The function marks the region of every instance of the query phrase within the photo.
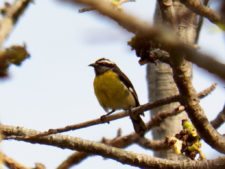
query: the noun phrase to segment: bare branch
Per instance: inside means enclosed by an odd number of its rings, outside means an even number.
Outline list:
[[[47,131],[42,132],[37,135],[31,136],[28,137],[30,138],[23,138],[26,139],[31,139],[37,137],[41,137],[53,134],[55,134],[68,131],[73,130],[84,128],[108,122],[122,118],[128,116],[128,112],[121,112],[119,113],[105,117],[104,119],[100,118],[80,123],[79,124],[69,125],[65,127],[53,129],[50,129]],[[151,103],[147,103],[133,109],[132,108],[132,112],[139,114],[140,114],[143,112],[157,107],[160,106],[171,103],[171,102],[175,102],[179,101],[180,97],[179,95],[174,95],[176,96],[173,96],[156,101]],[[215,89],[216,85],[217,84],[212,84],[212,85],[198,94],[199,98],[203,98],[206,96]],[[161,120],[163,115],[160,116]]]
[[[188,62],[181,56],[184,56],[176,53],[178,52],[174,51],[171,55],[171,65],[173,72],[175,81],[179,90],[181,97],[181,101],[180,99],[181,104],[185,106],[185,109],[189,117],[196,128],[198,132],[202,139],[203,139],[213,148],[222,153],[225,153],[225,138],[217,132],[209,122],[204,112],[199,103],[199,99],[190,79],[186,70],[185,67]]]
[[[225,167],[225,157],[218,158],[214,160],[192,161],[186,161],[184,162],[167,160],[153,157],[149,156],[150,155],[139,154],[123,150],[103,144],[81,139],[79,138],[69,136],[59,135],[45,136],[47,137],[37,138],[29,140],[30,143],[39,143],[59,147],[64,149],[66,148],[68,149],[81,151],[102,156],[108,158],[113,159],[124,164],[127,164],[135,166],[159,169],[161,168],[180,169],[187,168],[187,167],[195,169],[212,169],[216,167],[217,169],[221,169]],[[9,135],[17,135],[19,134],[25,136],[34,135],[40,133],[37,131],[13,126],[1,125],[2,134],[6,136]]]
[[[225,64],[222,63],[215,59],[213,58],[216,58],[207,54],[199,53],[192,49],[187,46],[184,46],[180,48],[178,47],[179,45],[175,48],[178,50],[182,50],[184,51],[179,54],[184,55],[185,55],[185,59],[194,63],[200,67],[205,69],[211,73],[215,74],[224,81],[225,81],[225,74],[224,72],[225,68]],[[210,66],[213,65],[215,66]]]
[[[28,6],[31,1],[32,3],[32,0],[18,0],[14,2],[15,3],[6,8],[4,15],[4,17],[0,22],[0,46],[2,46],[2,45],[5,40],[9,35],[13,28],[13,27],[17,22],[19,18],[23,13]]]
[[[11,158],[5,154],[1,152],[1,157],[2,155],[4,165],[8,167],[10,169],[32,169],[30,168],[29,168],[18,162]]]
[[[59,165],[56,169],[67,169],[79,163],[85,159],[90,156],[90,154],[83,152],[76,152],[72,154]]]
[[[136,133],[132,133],[128,135],[108,141],[108,145],[112,145],[116,147],[123,148],[124,148],[130,145],[131,143],[136,142],[141,146],[148,149],[152,149],[152,150],[156,151],[164,149],[169,148],[168,144],[165,144],[165,140],[149,140],[145,138],[141,137],[139,137]],[[159,125],[164,119],[171,116],[176,115],[181,112],[184,111],[184,107],[180,106],[169,112],[160,112],[153,116],[150,122],[146,125],[148,128],[148,130]],[[70,166],[75,165],[79,163],[92,154],[90,154],[82,152],[77,152],[75,153],[74,153],[61,163],[57,169],[65,169],[62,167],[66,166]],[[224,116],[221,117],[221,112],[215,119],[211,121],[212,126],[214,126],[214,128],[218,128],[220,126],[217,124],[223,124],[225,120]],[[223,121],[218,119],[222,119],[220,118],[224,119]],[[132,140],[129,143],[128,140]]]
[[[46,169],[46,167],[41,163],[35,163],[35,167],[32,169]]]
[[[140,136],[134,132],[125,136],[117,137],[113,139],[104,139],[100,142],[102,143],[113,146],[114,147],[120,148],[124,148],[128,146],[137,141]],[[58,166],[57,169],[61,169],[68,168],[79,163],[89,156],[93,155],[94,154],[90,154],[83,152],[76,152],[71,155]]]
[[[103,15],[109,17],[115,21],[124,28],[130,32],[137,33],[144,33],[144,34],[149,31],[149,27],[152,35],[154,34],[154,29],[153,29],[145,22],[133,16],[127,14],[123,11],[119,11],[115,9],[108,3],[104,1],[92,0],[61,0],[59,1],[65,2],[69,2],[73,4],[77,4],[79,3],[87,5],[94,8],[95,9]],[[156,28],[155,31],[157,31]]]
[[[220,15],[220,14],[210,8],[206,6],[202,5],[200,0],[181,0],[181,2],[185,4],[189,9],[200,15],[205,17],[215,24],[220,26],[223,25],[224,25],[223,27],[225,26],[225,22]]]
[[[103,139],[101,142],[105,144],[120,148],[124,148],[136,142],[142,146],[143,141],[139,142],[140,136],[133,132],[133,133],[123,136],[117,137],[113,139]],[[181,106],[178,106],[177,108],[170,112],[160,112],[156,114],[158,115],[153,116],[151,121],[146,124],[148,130],[152,129],[152,128],[157,126],[166,118],[177,114],[183,111],[185,109]],[[70,156],[64,161],[59,165],[58,169],[63,169],[64,167],[68,168],[68,166],[72,166],[79,163],[85,159],[86,158],[94,154],[90,154],[83,152],[76,152]],[[152,141],[152,140],[147,143],[145,143],[145,147],[150,148],[157,151],[158,150],[166,148],[168,148],[167,144],[164,143],[164,141]],[[211,91],[215,86],[216,85],[212,85],[211,87],[201,92],[200,96],[206,96],[206,93]],[[21,137],[7,137],[10,138],[16,139],[19,138],[25,138],[29,140],[31,139],[35,139],[36,138],[32,136],[30,137],[19,136]],[[160,144],[161,142],[161,146]]]
[[[204,17],[202,16],[200,16],[199,21],[197,25],[196,35],[195,42],[196,44],[198,42],[200,35],[200,34],[204,20]],[[203,3],[204,6],[208,6],[208,4],[209,0],[204,0]]]
[[[137,134],[133,132],[134,133],[129,134],[125,136],[117,137],[114,139],[109,140],[105,139],[102,141],[101,142],[106,144],[109,145],[120,148],[124,148],[136,142],[141,146],[145,147],[146,148],[150,148],[157,151],[158,150],[165,148],[168,148],[168,145],[164,143],[165,142],[161,140],[155,141],[148,140],[148,142],[147,143],[145,138],[145,140],[139,140],[141,139]],[[156,114],[158,115],[153,116],[151,121],[147,123],[148,130],[149,130],[154,127],[159,125],[165,118],[175,115],[184,110],[184,106],[183,108],[182,106],[175,109],[170,112],[160,112]],[[58,169],[60,169],[66,166],[71,166],[79,163],[86,158],[94,154],[90,154],[83,152],[76,152],[70,156],[61,164],[59,165]],[[201,96],[205,96],[208,91],[209,93],[210,89],[209,87],[206,91],[205,89],[202,93],[201,91]],[[213,86],[216,87],[213,85],[212,84],[211,88],[212,91]]]
[[[218,128],[224,123],[225,119],[225,105],[222,111],[221,111],[213,121],[211,121],[211,123],[214,128]]]
[[[145,138],[139,138],[138,140],[138,144],[143,147],[143,148],[157,150],[155,151],[168,149],[170,148],[166,143],[165,145],[165,140],[158,140],[158,141],[156,140],[152,141],[154,140],[150,140]]]
[[[97,0],[60,0],[70,2],[76,4],[76,3],[80,3],[88,5],[95,8],[97,11],[104,15],[109,17],[115,21],[124,28],[130,32],[132,32],[150,40],[154,40],[163,44],[163,46],[167,46],[166,50],[170,49],[171,50],[176,50],[177,53],[183,56],[188,60],[194,63],[200,67],[205,69],[221,78],[221,79],[225,80],[225,76],[224,72],[225,68],[225,64],[223,64],[216,60],[215,57],[199,52],[191,45],[186,44],[181,41],[180,39],[176,38],[176,36],[172,30],[168,30],[164,28],[160,27],[153,27],[141,20],[122,11],[118,12],[118,11],[113,9],[109,4],[102,1],[101,2]],[[213,66],[210,65],[215,65]]]

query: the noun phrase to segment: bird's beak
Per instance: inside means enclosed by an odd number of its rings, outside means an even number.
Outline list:
[[[90,64],[87,66],[95,67],[97,65],[94,63]]]

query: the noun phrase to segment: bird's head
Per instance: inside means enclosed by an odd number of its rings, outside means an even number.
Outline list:
[[[94,67],[94,68],[96,75],[99,75],[104,73],[109,70],[111,70],[116,67],[116,64],[108,59],[103,58],[99,59],[95,62],[91,64],[88,65],[93,67]]]

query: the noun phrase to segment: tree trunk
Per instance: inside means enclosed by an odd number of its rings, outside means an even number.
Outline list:
[[[194,44],[196,36],[196,26],[197,16],[177,0],[158,0],[155,13],[155,24],[160,25],[166,26],[175,31],[178,37],[185,42]],[[147,67],[147,76],[149,96],[149,100],[153,101],[173,95],[178,94],[178,90],[175,83],[174,83],[172,70],[168,64],[164,63],[158,63],[156,64],[149,64]],[[153,129],[152,133],[154,139],[163,139],[166,137],[174,136],[177,133],[182,129],[181,123],[182,119],[187,118],[186,112],[184,112],[176,116],[168,118],[157,128]],[[154,155],[159,157],[173,160],[177,160],[184,159],[184,157],[174,154],[172,150],[166,150],[164,151],[159,151],[154,153]],[[167,105],[157,108],[151,111],[152,116],[153,115],[158,112],[171,110],[177,107],[178,103],[172,103]],[[189,63],[185,70],[188,71],[190,78],[192,75],[192,67]]]

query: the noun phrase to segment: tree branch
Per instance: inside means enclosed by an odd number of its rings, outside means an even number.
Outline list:
[[[8,167],[10,169],[32,169],[30,168],[29,168],[20,163],[9,157],[5,154],[1,152],[1,154],[3,161],[4,165]]]
[[[165,144],[165,140],[155,140],[155,141],[144,138],[139,136],[135,133],[131,133],[131,134],[114,139],[107,141],[109,146],[110,145],[115,146],[115,147],[124,148],[130,145],[131,143],[136,142],[141,146],[148,149],[152,149],[152,150],[156,151],[164,149],[169,148],[168,144]],[[180,106],[179,106],[170,112],[160,112],[153,116],[150,122],[146,125],[149,131],[152,128],[157,126],[166,118],[171,116],[176,115],[181,112],[184,111],[184,107]],[[84,152],[76,152],[69,156],[66,160],[61,163],[57,169],[65,169],[62,167],[69,168],[68,166],[72,166],[77,164],[84,160],[86,158],[92,155]],[[212,126],[217,129],[219,125],[223,124],[225,120],[224,116],[222,121],[221,118],[221,112],[215,119],[211,121]],[[128,140],[133,140],[129,143]]]
[[[182,0],[180,1],[186,5],[186,7],[187,7],[194,12],[200,15],[205,17],[210,20],[210,21],[218,26],[224,25],[223,26],[223,27],[225,26],[225,22],[220,15],[220,14],[210,8],[206,6],[202,5],[200,0]]]
[[[185,56],[186,59],[191,61],[213,73],[217,74],[221,78],[225,79],[224,69],[225,71],[225,65],[215,60],[211,57],[205,57],[208,55],[204,55],[198,52],[190,45],[185,44],[175,36],[174,33],[167,34],[167,32],[161,28],[157,29],[146,24],[138,19],[123,12],[117,12],[111,8],[110,8],[108,4],[94,0],[70,0],[70,2],[77,2],[86,4],[93,7],[98,10],[101,14],[106,15],[114,20],[129,31],[134,32],[132,33],[140,34],[144,37],[152,38],[154,40],[161,42],[167,46],[167,50],[175,52],[177,57]],[[214,145],[217,150],[221,152],[225,153],[225,139],[218,133],[217,133],[209,123],[203,111],[199,105],[197,96],[195,91],[189,79],[185,76],[185,72],[182,68],[183,64],[179,63],[173,66],[174,77],[180,92],[183,97],[182,103],[187,107],[188,113],[193,123],[199,132],[202,130],[201,136],[203,136],[203,139],[207,142],[212,146]],[[171,55],[173,64],[175,64],[176,57],[172,56]],[[197,123],[203,121],[204,119],[204,123]],[[200,113],[196,113],[197,110]],[[219,138],[218,140],[215,138]]]
[[[136,142],[141,146],[152,149],[157,151],[158,150],[165,148],[168,148],[168,146],[164,141],[160,140],[156,141],[149,140],[143,139],[145,140],[141,140],[140,136],[139,136],[134,132],[125,136],[117,137],[114,139],[108,140],[110,139],[103,139],[101,142],[105,144],[120,148],[124,148],[130,145],[135,142]],[[147,125],[147,126],[149,130],[154,127],[159,125],[165,118],[178,114],[178,113],[183,111],[184,107],[179,107],[170,112],[160,112],[155,115]],[[63,162],[61,163],[57,169],[63,169],[63,167],[67,166],[71,166],[79,163],[86,158],[94,154],[90,154],[83,152],[76,152],[70,156]],[[206,89],[203,93],[202,91],[202,95],[205,95],[206,93]],[[21,137],[24,138],[29,138],[29,136],[25,136],[27,137]],[[215,119],[210,123],[213,123],[213,121],[218,121]],[[18,132],[17,135],[21,133],[19,132]],[[218,118],[218,117],[219,116],[215,117]]]
[[[168,149],[170,148],[169,145],[165,144],[165,140],[150,140],[146,138],[139,138],[138,140],[138,144],[142,147],[146,149],[152,149],[157,151],[162,150]]]
[[[132,133],[125,136],[118,137],[114,139],[108,140],[110,139],[104,141],[105,144],[120,148],[124,148],[136,142],[141,146],[146,147],[144,148],[149,148],[156,151],[161,149],[168,148],[164,141],[158,140],[152,141],[154,140],[152,140],[147,143],[145,142],[142,146],[143,140],[139,140],[142,138],[134,132]],[[183,111],[182,108],[182,107],[177,106],[179,107],[170,112],[160,112],[156,114],[156,115],[152,117],[151,121],[146,124],[148,130],[150,130],[154,127],[158,126],[165,118],[173,116]],[[90,154],[82,152],[76,152],[70,156],[61,164],[60,165],[58,169],[63,169],[63,166],[66,165],[66,166],[71,165],[69,166],[74,165],[79,163],[86,158],[92,154]],[[160,144],[161,142],[161,146]],[[68,159],[68,163],[67,161]]]
[[[23,13],[28,6],[31,1],[32,3],[32,0],[16,0],[14,3],[5,9],[4,17],[0,22],[0,46],[2,46],[2,45],[5,40],[9,35],[13,28],[13,27],[17,22],[19,18]]]
[[[70,168],[75,165],[79,163],[85,159],[90,156],[90,154],[83,152],[76,152],[72,154],[59,165],[56,169],[66,169]]]
[[[125,117],[129,115],[128,112],[121,112],[113,115],[107,116],[104,119],[100,118],[95,119],[80,123],[79,124],[69,125],[65,127],[53,129],[50,129],[47,131],[42,132],[37,135],[31,136],[28,137],[30,138],[23,138],[25,139],[29,139],[37,137],[41,137],[49,135],[54,134],[60,133],[72,130],[75,130],[92,126],[119,119]],[[135,113],[140,114],[143,112],[157,107],[160,106],[171,103],[171,102],[175,102],[179,101],[180,97],[179,95],[174,95],[176,96],[173,96],[156,101],[151,103],[147,103],[133,109],[131,110]],[[215,89],[216,85],[217,84],[212,84],[211,86],[204,90],[199,93],[198,96],[199,98],[203,98],[213,91]],[[163,116],[167,117],[168,116],[163,114],[158,117],[161,119],[163,119],[162,115]],[[175,111],[174,115],[176,113]],[[157,120],[156,118],[155,122]],[[178,110],[173,110],[176,111]]]
[[[176,50],[181,56],[185,55],[185,58],[190,61],[216,75],[225,81],[225,75],[224,71],[225,69],[225,65],[214,59],[215,57],[199,52],[191,45],[186,44],[176,37],[175,33],[171,30],[166,29],[161,27],[154,27],[141,20],[122,11],[118,12],[118,11],[113,9],[109,4],[103,1],[93,0],[62,0],[60,1],[70,2],[74,4],[81,3],[95,8],[99,12],[104,15],[107,16],[116,22],[128,31],[153,41],[156,41],[163,44],[163,46],[166,46],[165,50],[171,49],[172,50]]]
[[[211,120],[211,123],[214,128],[218,128],[224,123],[225,119],[225,107],[224,105],[223,109],[217,116],[212,122]]]
[[[146,168],[152,167],[156,169],[164,168],[177,169],[181,169],[189,167],[189,168],[198,169],[200,168],[205,169],[212,169],[216,167],[217,169],[221,169],[225,167],[225,157],[218,158],[214,160],[192,161],[178,162],[180,161],[173,161],[157,158],[142,154],[139,154],[123,150],[103,144],[69,136],[62,135],[58,135],[48,136],[40,138],[37,138],[29,140],[30,143],[39,143],[59,147],[64,149],[66,148],[68,149],[81,151],[102,156],[108,158],[113,159],[119,162],[135,166],[142,167],[148,167]],[[1,125],[2,134],[6,136],[9,135],[32,135],[40,133],[37,131],[23,128],[4,125]]]
[[[10,169],[31,169],[31,167],[28,167],[18,162],[12,158],[8,156],[2,152],[0,153],[1,155],[1,157],[3,161],[4,165]],[[45,166],[43,164],[39,163],[35,163],[35,167],[32,167],[32,169],[45,169]]]
[[[175,51],[174,50],[172,54],[171,52],[171,65],[173,72],[175,81],[179,90],[181,97],[182,97],[180,101],[182,105],[184,105],[187,113],[192,122],[193,123],[202,139],[203,139],[213,148],[222,153],[225,153],[225,138],[217,132],[209,122],[204,112],[199,103],[199,99],[193,86],[191,80],[188,75],[188,73],[185,68],[186,64],[188,64],[188,62],[181,56],[184,56],[179,54]]]
[[[197,26],[196,36],[195,41],[195,43],[197,43],[199,39],[202,26],[204,21],[204,17],[202,16],[200,16]],[[203,3],[204,6],[208,6],[208,4],[209,0],[204,0]]]

